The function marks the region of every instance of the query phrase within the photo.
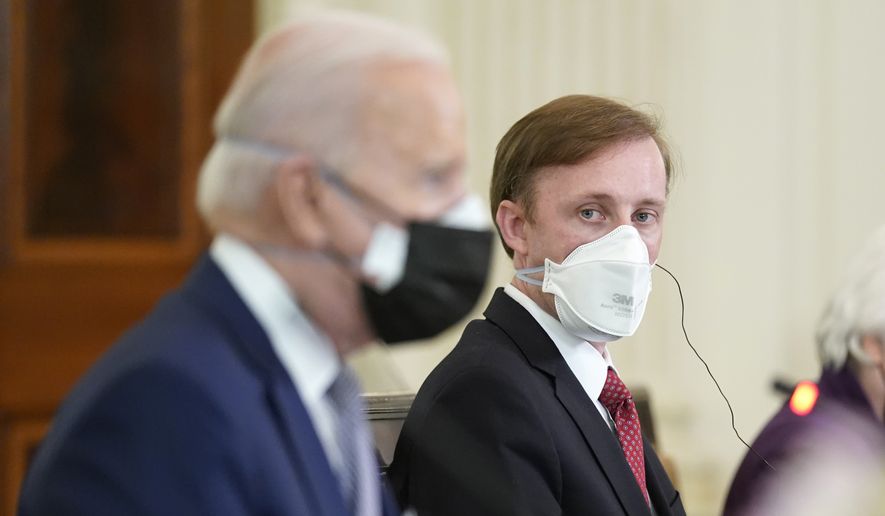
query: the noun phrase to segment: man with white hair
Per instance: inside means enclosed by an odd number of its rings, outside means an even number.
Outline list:
[[[885,427],[882,422],[885,411],[885,274],[885,227],[881,227],[866,243],[854,260],[821,317],[816,336],[819,357],[822,364],[821,376],[816,383],[801,382],[792,396],[766,425],[752,446],[759,455],[748,453],[741,464],[732,483],[724,508],[724,515],[770,514],[769,507],[798,501],[778,499],[797,495],[812,500],[826,491],[817,492],[811,481],[799,489],[786,489],[787,475],[795,477],[805,468],[822,468],[825,463],[808,463],[818,457],[841,455],[846,470],[817,471],[819,477],[830,477],[829,488],[839,475],[848,478],[852,464],[870,460],[882,466],[885,452]],[[863,439],[863,443],[849,443],[845,439]],[[843,509],[851,502],[843,497]],[[869,450],[858,455],[857,449]]]
[[[489,264],[491,236],[482,208],[466,193],[463,175],[465,146],[461,103],[442,48],[423,34],[360,14],[326,13],[295,21],[264,37],[251,49],[215,118],[215,145],[203,165],[198,186],[198,207],[216,239],[181,288],[167,296],[144,321],[127,333],[79,383],[65,402],[34,459],[21,492],[20,516],[72,514],[105,515],[390,515],[399,512],[381,485],[354,373],[341,361],[348,353],[377,339],[392,342],[430,337],[465,316],[481,292]]]

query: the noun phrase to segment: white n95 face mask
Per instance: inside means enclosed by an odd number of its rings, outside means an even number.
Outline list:
[[[594,342],[609,342],[635,333],[644,314],[651,288],[651,268],[647,248],[634,226],[622,225],[602,237],[576,248],[559,265],[547,258],[543,266],[520,269],[516,271],[518,278],[528,283],[541,286],[543,292],[554,295],[557,313],[560,321],[569,332],[582,339]],[[544,272],[544,281],[529,277],[529,275]]]

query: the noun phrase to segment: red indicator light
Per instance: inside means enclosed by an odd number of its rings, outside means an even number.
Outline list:
[[[791,410],[797,415],[804,416],[808,414],[813,410],[819,395],[818,387],[814,382],[806,381],[802,381],[796,387],[791,397],[789,402]]]

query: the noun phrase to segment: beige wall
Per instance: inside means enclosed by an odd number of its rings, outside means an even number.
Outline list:
[[[340,0],[334,1],[260,0],[259,23],[262,31],[285,17],[291,7],[326,6],[357,8],[425,27],[450,47],[470,117],[471,181],[479,192],[486,193],[495,143],[523,113],[555,97],[575,91],[613,96],[635,103],[651,103],[664,115],[666,127],[681,158],[681,176],[671,197],[664,248],[659,261],[679,276],[686,296],[688,332],[733,402],[738,427],[749,441],[779,403],[769,384],[777,373],[795,379],[816,375],[812,336],[816,318],[846,259],[866,234],[885,221],[882,210],[885,179],[880,121],[885,119],[884,33],[879,24],[885,17],[885,3],[876,1],[770,0],[717,1],[711,0]],[[627,383],[650,386],[664,451],[676,460],[689,514],[717,514],[728,482],[744,449],[731,432],[728,409],[681,335],[678,292],[668,277],[657,272],[652,303],[639,334],[610,346]],[[386,350],[378,348],[357,359],[370,389],[414,389],[455,342],[457,329],[431,343]],[[512,271],[500,252],[493,284],[508,282]]]

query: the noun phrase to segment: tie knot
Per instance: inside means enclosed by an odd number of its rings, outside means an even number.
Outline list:
[[[615,413],[617,408],[626,400],[632,399],[632,395],[626,386],[616,373],[613,368],[608,368],[608,372],[606,380],[599,398],[600,401],[606,409],[613,414]]]

